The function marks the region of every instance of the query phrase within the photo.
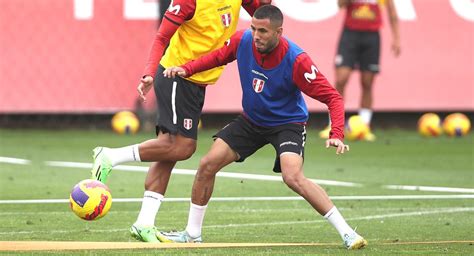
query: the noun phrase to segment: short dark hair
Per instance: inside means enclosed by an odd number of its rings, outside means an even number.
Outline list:
[[[283,15],[280,9],[277,7],[273,5],[263,5],[256,10],[253,16],[254,18],[259,19],[269,19],[272,24],[276,27],[281,27],[283,24]]]

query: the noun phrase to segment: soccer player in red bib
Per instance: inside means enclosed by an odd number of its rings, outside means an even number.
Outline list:
[[[214,68],[207,71],[185,78],[180,78],[171,79],[163,77],[162,73],[165,68],[182,64],[199,57],[223,46],[225,42],[236,30],[240,12],[241,6],[245,8],[248,13],[252,15],[259,6],[271,3],[271,0],[175,0],[169,5],[154,41],[145,70],[137,89],[140,96],[144,101],[153,84],[158,106],[158,118],[156,128],[157,137],[141,143],[119,148],[96,147],[93,151],[94,163],[91,172],[92,178],[105,182],[110,174],[113,167],[121,163],[133,161],[153,162],[150,167],[145,182],[145,189],[141,209],[137,219],[130,229],[131,235],[144,242],[159,242],[155,225],[155,219],[169,182],[171,172],[177,161],[188,159],[196,151],[197,128],[204,101],[206,85],[215,83],[222,73],[224,66]]]
[[[187,77],[237,60],[243,96],[242,101],[243,113],[214,136],[215,140],[209,152],[201,159],[192,190],[192,200],[186,230],[178,232],[162,232],[163,237],[175,242],[202,242],[201,232],[205,211],[213,190],[216,173],[230,163],[243,161],[265,145],[270,144],[275,148],[276,156],[273,171],[281,173],[283,180],[287,186],[300,195],[320,214],[326,218],[337,230],[347,249],[358,249],[366,245],[367,241],[350,227],[322,188],[305,177],[303,173],[303,160],[306,137],[306,123],[308,119],[308,112],[302,93],[326,104],[331,114],[332,125],[329,139],[325,143],[326,147],[336,147],[336,154],[343,154],[349,147],[343,143],[344,109],[342,97],[331,85],[306,53],[294,43],[282,36],[283,15],[277,7],[268,5],[258,8],[252,19],[251,29],[240,31],[233,35],[226,46],[185,65],[165,69],[164,76],[172,78],[177,75]]]
[[[399,35],[398,20],[394,5],[392,0],[338,0],[339,7],[347,9],[344,22],[344,27],[340,39],[335,62],[336,69],[335,73],[336,79],[336,88],[343,97],[345,88],[353,69],[360,69],[361,97],[359,115],[366,124],[370,127],[373,112],[372,108],[373,104],[373,86],[376,74],[380,71],[379,63],[380,49],[380,36],[379,31],[382,25],[382,14],[381,10],[382,6],[386,6],[392,33],[392,40],[391,50],[397,58],[400,53],[400,40]],[[320,137],[325,138],[329,137],[329,125],[326,129],[320,132]],[[374,134],[370,132],[365,136],[365,140],[370,141],[376,140]]]

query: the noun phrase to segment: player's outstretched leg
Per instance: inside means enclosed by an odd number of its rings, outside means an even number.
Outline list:
[[[93,166],[91,170],[91,173],[92,179],[98,180],[104,183],[105,183],[113,167],[111,162],[104,152],[107,148],[103,147],[96,147],[93,151]]]
[[[330,199],[325,190],[318,185],[312,182],[304,176],[302,171],[303,159],[299,154],[284,154],[280,156],[280,162],[282,170],[282,176],[284,181],[290,188],[301,196],[320,214],[337,230],[343,241],[344,246],[348,249],[360,249],[368,244],[366,240],[355,232],[347,223]]]

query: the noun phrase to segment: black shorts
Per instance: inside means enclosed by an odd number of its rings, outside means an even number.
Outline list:
[[[365,31],[357,31],[346,29],[344,29],[341,35],[338,48],[337,54],[335,58],[335,63],[336,67],[346,66],[352,68],[357,68],[363,71],[370,71],[375,73],[379,73],[380,44],[380,37],[379,32]]]
[[[306,130],[304,125],[291,123],[272,127],[263,127],[255,125],[242,116],[239,116],[217,133],[213,138],[220,138],[226,142],[239,156],[238,162],[242,162],[249,156],[265,145],[270,143],[274,148],[276,152],[276,157],[273,172],[281,172],[280,163],[280,155],[283,153],[290,152],[298,154],[304,158],[304,147],[306,139]]]
[[[173,134],[174,135],[179,134],[187,138],[197,139],[197,134],[198,124],[201,114],[205,97],[205,87],[200,86],[190,81],[184,79],[178,76],[174,78],[167,78],[162,75],[164,68],[160,64],[154,84],[155,96],[156,94],[158,109],[158,115],[156,129],[157,134],[160,132]]]

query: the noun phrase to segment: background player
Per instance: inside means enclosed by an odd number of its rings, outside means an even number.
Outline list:
[[[174,0],[170,5],[156,34],[145,70],[137,89],[141,98],[146,101],[146,96],[154,83],[158,106],[157,137],[141,143],[120,148],[98,147],[94,149],[94,164],[91,172],[93,178],[105,182],[114,166],[121,163],[132,161],[140,161],[153,162],[150,167],[145,182],[145,190],[141,209],[137,219],[130,229],[131,234],[138,239],[147,242],[159,242],[156,236],[155,219],[167,188],[172,169],[178,161],[188,159],[196,150],[197,128],[204,101],[205,91],[205,85],[215,83],[220,76],[224,67],[218,67],[189,77],[185,79],[178,77],[174,79],[169,79],[162,76],[164,68],[183,64],[221,47],[224,43],[235,32],[239,18],[240,9],[242,5],[251,15],[262,4],[270,3],[270,0],[222,0],[218,1],[200,0]],[[170,43],[164,55],[163,50]],[[157,70],[159,75],[154,79]]]
[[[305,125],[308,119],[308,111],[301,92],[326,104],[331,114],[332,126],[330,137],[326,142],[326,147],[336,147],[336,154],[343,154],[349,147],[343,143],[344,109],[342,97],[319,71],[308,55],[294,43],[282,37],[283,14],[277,7],[268,5],[258,8],[252,19],[251,29],[238,32],[231,37],[229,44],[220,49],[182,66],[165,69],[165,77],[173,77],[177,74],[186,77],[237,60],[243,94],[242,103],[244,113],[215,135],[215,140],[209,152],[202,158],[194,181],[188,223],[185,231],[162,233],[167,240],[178,242],[202,242],[201,233],[204,215],[214,187],[216,172],[234,161],[241,162],[267,144],[272,144],[277,154],[273,171],[281,172],[284,182],[294,191],[303,197],[317,212],[325,217],[336,228],[348,249],[358,249],[366,245],[367,241],[355,232],[346,222],[323,189],[306,178],[303,173],[303,158],[306,135]]]
[[[380,45],[380,36],[379,31],[382,25],[381,5],[386,6],[392,33],[392,42],[391,49],[394,55],[398,57],[400,53],[400,41],[397,14],[392,0],[338,0],[339,7],[346,9],[344,24],[335,60],[336,70],[335,69],[336,83],[336,87],[340,94],[344,97],[344,90],[353,69],[358,68],[360,71],[360,81],[362,90],[361,95],[359,114],[364,122],[370,126],[373,112],[372,108],[373,104],[373,85],[376,74],[380,71],[379,67]],[[320,133],[320,137],[327,139],[329,135],[330,125]],[[371,141],[375,140],[375,136],[370,132],[364,139]]]

